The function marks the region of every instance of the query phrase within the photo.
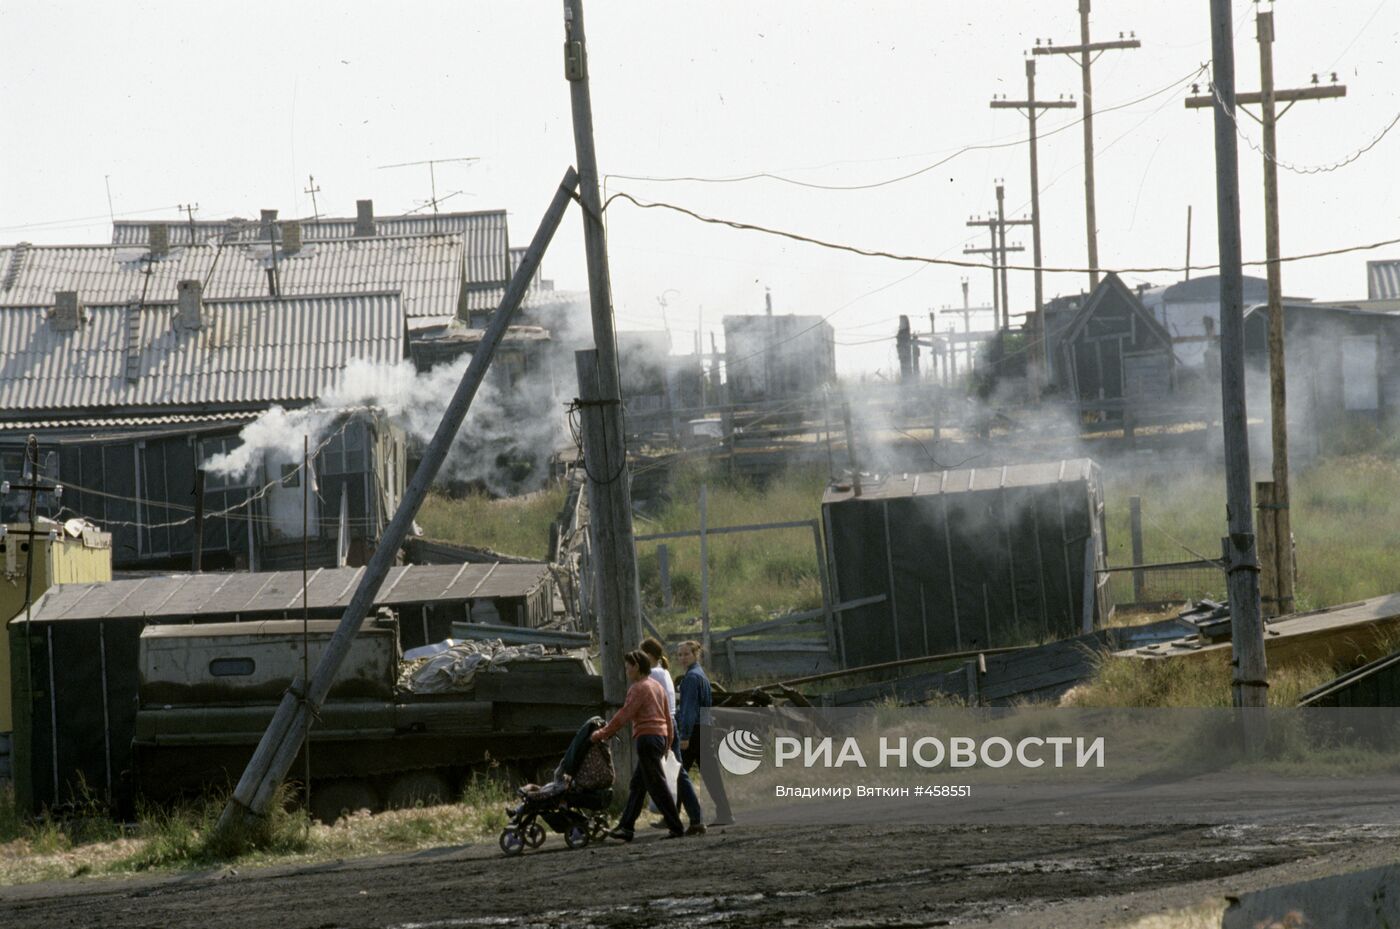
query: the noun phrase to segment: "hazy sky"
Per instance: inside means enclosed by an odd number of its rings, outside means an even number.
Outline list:
[[[315,175],[320,212],[352,216],[356,198],[373,197],[378,213],[414,209],[430,196],[427,168],[378,169],[394,163],[471,155],[481,161],[438,167],[439,195],[461,190],[443,209],[508,209],[513,244],[525,244],[573,152],[568,91],[562,72],[562,14],[558,0],[374,3],[5,2],[0,2],[0,113],[0,242],[102,242],[110,239],[108,194],[118,217],[179,220],[178,203],[199,203],[199,217],[253,216],[270,206],[286,217],[312,214],[307,176]],[[1076,0],[961,2],[673,2],[591,0],[586,11],[599,164],[605,174],[724,177],[767,171],[810,183],[859,186],[911,173],[969,145],[1024,142],[1027,124],[1018,112],[988,108],[992,94],[1024,95],[1024,53],[1038,37],[1077,42]],[[607,214],[615,301],[621,329],[661,329],[661,296],[676,349],[688,349],[698,324],[708,332],[726,312],[762,312],[764,287],[771,287],[776,311],[832,316],[843,371],[890,369],[896,316],[907,312],[926,330],[928,309],[961,303],[960,279],[970,276],[974,306],[990,301],[990,273],[846,255],[617,202]],[[1106,52],[1094,68],[1100,259],[1105,268],[1183,264],[1187,205],[1194,205],[1193,264],[1211,263],[1216,253],[1211,113],[1184,109],[1185,79],[1210,57],[1207,0],[1097,0],[1094,39],[1136,31],[1141,50]],[[952,258],[988,236],[963,224],[993,205],[994,178],[1005,178],[1008,212],[1020,215],[1028,201],[1027,148],[970,151],[911,179],[869,190],[825,191],[769,180],[713,184],[607,179],[607,190],[684,205],[699,212],[891,252]],[[1372,141],[1400,112],[1400,3],[1347,1],[1277,4],[1277,86],[1300,86],[1335,70],[1349,89],[1344,100],[1300,103],[1280,122],[1280,160],[1302,168],[1336,163]],[[1353,163],[1332,173],[1281,173],[1282,249],[1287,255],[1396,237],[1399,129]],[[1040,149],[1045,262],[1051,267],[1085,264],[1081,129],[1076,125],[1043,139]],[[1400,255],[1394,248],[1285,265],[1285,291],[1322,299],[1365,297],[1365,260]],[[1263,254],[1261,157],[1241,142],[1244,250],[1250,260]],[[556,237],[544,270],[562,289],[585,286],[580,220],[575,210]],[[1258,89],[1252,3],[1235,0],[1238,86]],[[1039,58],[1040,96],[1080,95],[1079,70],[1067,57]],[[1031,274],[1011,272],[1013,312],[1032,302]],[[1046,296],[1081,290],[1086,274],[1050,274]],[[1078,110],[1045,114],[1043,133],[1078,118]],[[1124,277],[1168,284],[1179,275],[1149,274]],[[1029,230],[1013,234],[1029,264]],[[1258,142],[1258,125],[1242,120],[1244,134]]]

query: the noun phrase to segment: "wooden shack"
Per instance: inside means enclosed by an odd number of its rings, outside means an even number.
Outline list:
[[[1400,315],[1353,307],[1295,302],[1284,302],[1285,360],[1290,418],[1298,428],[1298,435],[1316,440],[1331,428],[1358,424],[1392,425],[1400,412]],[[1245,310],[1245,351],[1249,378],[1262,387],[1268,378],[1267,306],[1259,305]]]
[[[741,405],[806,397],[836,379],[834,328],[820,316],[771,314],[724,316],[726,381],[729,393],[729,402]]]
[[[840,613],[836,625],[846,667],[939,653],[1058,640],[1094,630],[1113,610],[1107,583],[1104,502],[1099,466],[1089,459],[1070,460],[892,476],[857,489],[847,484],[833,485],[822,500],[826,544],[835,601],[848,602],[885,595],[883,601]]]
[[[150,576],[99,583],[60,584],[36,599],[28,621],[23,613],[8,624],[8,648],[13,671],[11,691],[14,706],[13,769],[17,803],[32,813],[80,800],[83,786],[127,813],[132,799],[132,738],[139,680],[139,645],[142,632],[150,626],[302,619],[302,572],[280,572]],[[397,614],[397,634],[404,649],[442,640],[453,633],[453,624],[476,623],[534,628],[550,619],[554,588],[548,564],[460,564],[391,567],[372,606]],[[345,568],[313,570],[308,580],[306,616],[314,620],[339,620],[365,569]]]
[[[1081,411],[1115,421],[1127,417],[1142,421],[1168,401],[1177,384],[1171,335],[1117,275],[1108,273],[1053,339],[1054,378],[1061,394],[1078,401]]]

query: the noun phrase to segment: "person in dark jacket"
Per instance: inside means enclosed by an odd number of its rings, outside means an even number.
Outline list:
[[[714,825],[729,825],[733,820],[722,778],[716,762],[712,713],[713,697],[708,678],[701,664],[702,648],[698,642],[686,641],[677,648],[677,657],[684,670],[678,686],[676,731],[679,742],[682,772],[686,772],[697,763],[706,789],[715,807],[716,817]]]

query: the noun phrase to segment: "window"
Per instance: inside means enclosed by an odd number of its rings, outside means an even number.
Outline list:
[[[256,469],[252,469],[246,474],[223,474],[212,471],[206,471],[205,492],[250,487],[254,483]],[[236,435],[202,439],[199,443],[199,461],[201,467],[205,467],[210,459],[217,455],[230,453],[242,445],[241,439]]]
[[[250,658],[219,658],[211,661],[209,667],[210,674],[217,677],[232,676],[248,676],[253,674],[255,669],[255,661]]]
[[[283,464],[281,467],[281,484],[285,487],[300,487],[300,464]]]

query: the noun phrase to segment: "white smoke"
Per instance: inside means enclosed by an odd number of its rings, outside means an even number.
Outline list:
[[[343,415],[370,409],[404,431],[415,444],[424,445],[432,438],[472,357],[464,355],[421,373],[406,359],[390,365],[355,359],[345,367],[335,386],[308,408],[289,410],[274,405],[240,432],[240,445],[226,454],[213,455],[205,464],[206,470],[222,476],[248,477],[266,460],[300,460],[304,436],[309,436],[313,449],[334,433]],[[562,398],[555,397],[550,377],[526,377],[508,392],[502,390],[495,371],[488,371],[451,449],[438,480],[480,483],[496,494],[516,493],[531,476],[541,474],[549,457],[567,437]]]

